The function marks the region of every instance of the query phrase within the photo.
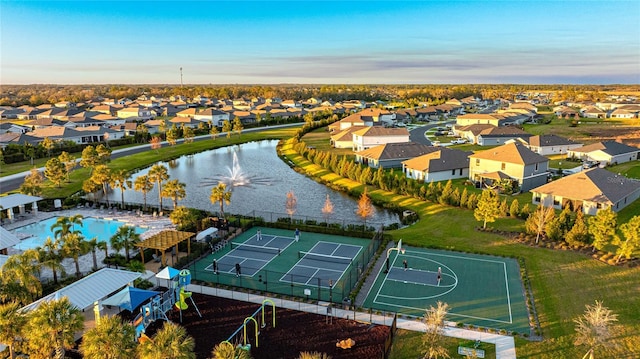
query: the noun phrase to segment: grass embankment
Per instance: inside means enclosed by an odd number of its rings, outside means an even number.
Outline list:
[[[299,127],[268,129],[257,132],[247,132],[240,135],[234,135],[230,138],[224,137],[219,137],[214,140],[208,139],[187,144],[181,144],[173,146],[166,145],[160,149],[154,150],[150,150],[140,153],[130,155],[112,160],[108,165],[112,170],[120,170],[133,171],[147,167],[161,161],[165,161],[185,155],[201,152],[207,150],[243,143],[262,140],[288,138],[293,136]],[[48,198],[66,198],[78,192],[82,189],[82,182],[90,176],[89,168],[80,168],[73,171],[70,175],[70,180],[60,188],[55,187],[51,182],[47,181],[43,184],[43,197]],[[32,167],[30,165],[27,170]]]
[[[633,357],[640,354],[640,347],[633,344],[640,342],[640,298],[636,295],[640,289],[640,268],[613,267],[592,259],[584,254],[531,247],[510,241],[492,233],[476,231],[476,227],[481,224],[475,220],[472,211],[430,203],[380,190],[372,187],[368,191],[371,197],[380,201],[390,202],[419,213],[421,220],[413,225],[390,233],[396,240],[401,238],[407,245],[436,247],[443,249],[523,258],[531,283],[536,308],[542,328],[543,342],[533,342],[522,339],[517,341],[518,358],[572,358],[581,357],[587,349],[573,346],[574,325],[573,319],[582,314],[586,304],[592,304],[598,299],[619,315],[621,330],[615,342],[620,345],[618,357]],[[336,175],[308,161],[294,151],[289,144],[285,144],[282,149],[284,154],[298,166],[309,174],[331,184],[357,191],[363,191],[363,185]],[[523,231],[524,221],[504,217],[489,226],[508,231]],[[416,348],[415,356],[419,355]]]

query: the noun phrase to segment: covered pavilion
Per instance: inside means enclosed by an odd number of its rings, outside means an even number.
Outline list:
[[[42,197],[26,195],[24,194],[11,194],[11,195],[0,197],[0,208],[6,211],[7,217],[12,223],[15,218],[14,208],[18,207],[19,216],[24,216],[26,213],[25,209],[25,205],[31,204],[32,212],[34,215],[38,213],[38,209],[37,202],[43,199]]]
[[[145,263],[144,254],[144,248],[153,249],[161,252],[161,264],[162,266],[166,265],[165,255],[165,251],[175,246],[175,254],[178,250],[177,245],[181,242],[189,239],[196,233],[171,230],[166,230],[153,235],[136,245],[140,250],[142,262]],[[187,253],[190,254],[190,241],[187,241]]]

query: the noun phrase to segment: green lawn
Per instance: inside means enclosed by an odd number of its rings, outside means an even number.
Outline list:
[[[414,359],[419,357],[420,349],[422,345],[423,333],[399,329],[396,333],[389,357],[391,359]],[[445,337],[443,345],[448,349],[448,351],[452,358],[463,358],[457,354],[457,349],[459,345],[468,346],[473,346],[469,342],[461,339]],[[485,359],[492,359],[496,358],[496,354],[495,345],[486,343],[481,343],[480,349],[485,350]]]

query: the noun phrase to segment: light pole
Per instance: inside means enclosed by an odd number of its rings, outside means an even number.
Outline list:
[[[402,248],[402,239],[400,239],[398,243],[397,247],[392,247],[387,250],[386,257],[386,268],[384,272],[384,273],[388,273],[390,264],[389,261],[390,253],[395,250],[402,254],[406,253],[404,248]]]

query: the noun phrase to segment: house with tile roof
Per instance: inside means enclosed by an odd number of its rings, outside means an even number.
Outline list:
[[[185,127],[188,127],[194,129],[198,128],[198,127],[202,122],[189,117],[174,117],[169,120],[168,126],[171,127],[175,124],[177,128]]]
[[[509,123],[514,122],[511,117],[516,116],[512,114],[503,114],[495,113],[485,114],[476,113],[472,114],[466,114],[457,116],[456,121],[457,126],[464,126],[476,124],[487,124],[492,125],[497,127],[502,126],[509,122]]]
[[[588,118],[590,118],[605,119],[607,114],[606,112],[594,106],[588,106],[580,111],[583,117]]]
[[[123,118],[129,120],[139,121],[143,121],[148,120],[153,118],[153,115],[150,109],[140,106],[133,106],[131,107],[126,107],[117,111],[117,117]]]
[[[524,141],[524,145],[534,152],[544,156],[560,154],[566,154],[571,150],[582,147],[583,143],[578,143],[568,139],[552,134],[546,135],[538,135],[529,137],[528,141]]]
[[[353,132],[357,131],[363,128],[363,126],[353,126],[355,127],[350,127],[331,135],[330,138],[330,143],[332,147],[337,148],[353,148]]]
[[[636,147],[631,146],[615,141],[604,141],[584,146],[568,151],[567,157],[570,158],[580,159],[584,161],[591,161],[598,162],[605,165],[623,163],[640,159],[640,149]]]
[[[610,113],[609,117],[612,118],[627,119],[631,119],[636,117],[636,115],[634,112],[621,108],[617,108]]]
[[[469,177],[469,156],[473,153],[455,149],[451,149],[443,147],[437,147],[437,150],[408,160],[402,162],[402,169],[406,177],[425,182],[430,182],[445,181],[450,179],[465,178]]]
[[[532,200],[533,204],[561,209],[568,205],[574,210],[581,209],[585,214],[596,215],[599,210],[610,208],[616,213],[640,198],[640,181],[627,178],[613,173],[603,168],[593,168],[588,170],[567,176],[530,190],[533,194]]]
[[[352,133],[353,139],[353,151],[361,151],[378,145],[390,143],[404,143],[409,142],[409,131],[405,128],[387,128],[379,126],[367,126]]]
[[[522,140],[527,141],[532,135],[514,126],[506,126],[498,127],[492,126],[481,131],[475,138],[475,143],[481,146],[490,146],[501,145],[514,140]]]
[[[200,111],[193,115],[193,119],[199,121],[208,123],[212,123],[214,126],[221,127],[225,120],[230,120],[230,114],[219,110],[214,108],[208,108]]]
[[[469,179],[489,185],[506,178],[509,178],[518,183],[519,188],[523,191],[527,191],[546,183],[549,174],[548,169],[549,159],[532,151],[520,143],[513,142],[484,151],[477,152],[469,156]]]
[[[353,126],[371,126],[374,124],[371,122],[367,122],[358,114],[352,114],[340,120],[329,125],[328,128],[330,133],[336,133],[344,130],[349,128]]]
[[[381,166],[386,169],[389,168],[401,168],[403,161],[429,153],[440,149],[440,147],[431,146],[412,142],[404,143],[391,143],[375,146],[355,153],[355,162],[367,165],[373,168],[377,168]]]

